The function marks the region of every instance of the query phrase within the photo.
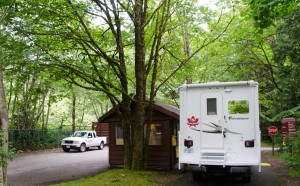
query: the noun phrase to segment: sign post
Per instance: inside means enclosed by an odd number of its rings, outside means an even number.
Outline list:
[[[272,138],[272,153],[274,156],[274,137],[278,132],[278,130],[276,126],[270,126],[268,129],[269,136],[270,134]]]
[[[289,152],[290,154],[292,150],[290,143],[290,140],[293,140],[294,136],[296,132],[296,118],[292,117],[288,117],[290,118],[283,118],[281,121],[282,137],[283,140],[287,139],[286,140]]]
[[[292,135],[296,133],[296,118],[291,117],[289,118],[283,118],[281,121],[282,134],[282,138],[285,139],[287,136],[289,139],[290,135]]]

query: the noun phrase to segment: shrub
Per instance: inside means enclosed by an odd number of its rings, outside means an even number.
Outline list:
[[[9,140],[11,144],[12,148],[16,149],[18,151],[30,151],[44,149],[59,147],[61,141],[64,137],[69,136],[73,132],[70,130],[21,130],[9,130]]]
[[[291,171],[293,175],[300,175],[300,131],[297,131],[296,135],[292,138],[292,140],[286,142],[287,146],[284,148],[283,149],[282,157],[287,165],[291,168]]]

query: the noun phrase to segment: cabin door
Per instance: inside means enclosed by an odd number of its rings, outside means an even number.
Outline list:
[[[223,115],[224,117],[223,108],[223,97],[221,93],[214,93],[208,92],[210,93],[205,93],[201,94],[200,113],[200,138],[201,142],[200,142],[202,150],[203,149],[224,149],[224,122]]]

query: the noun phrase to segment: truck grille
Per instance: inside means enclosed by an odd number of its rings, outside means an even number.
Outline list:
[[[73,141],[71,140],[65,140],[65,144],[73,144]]]

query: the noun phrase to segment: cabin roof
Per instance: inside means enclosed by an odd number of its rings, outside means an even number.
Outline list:
[[[179,116],[180,112],[179,108],[172,105],[167,104],[157,101],[155,101],[153,106],[153,110],[159,111],[160,112],[166,115],[171,117],[172,118],[179,120]],[[113,114],[120,108],[120,104],[111,109],[106,113],[99,118],[98,121],[101,122],[108,118],[109,117]]]

